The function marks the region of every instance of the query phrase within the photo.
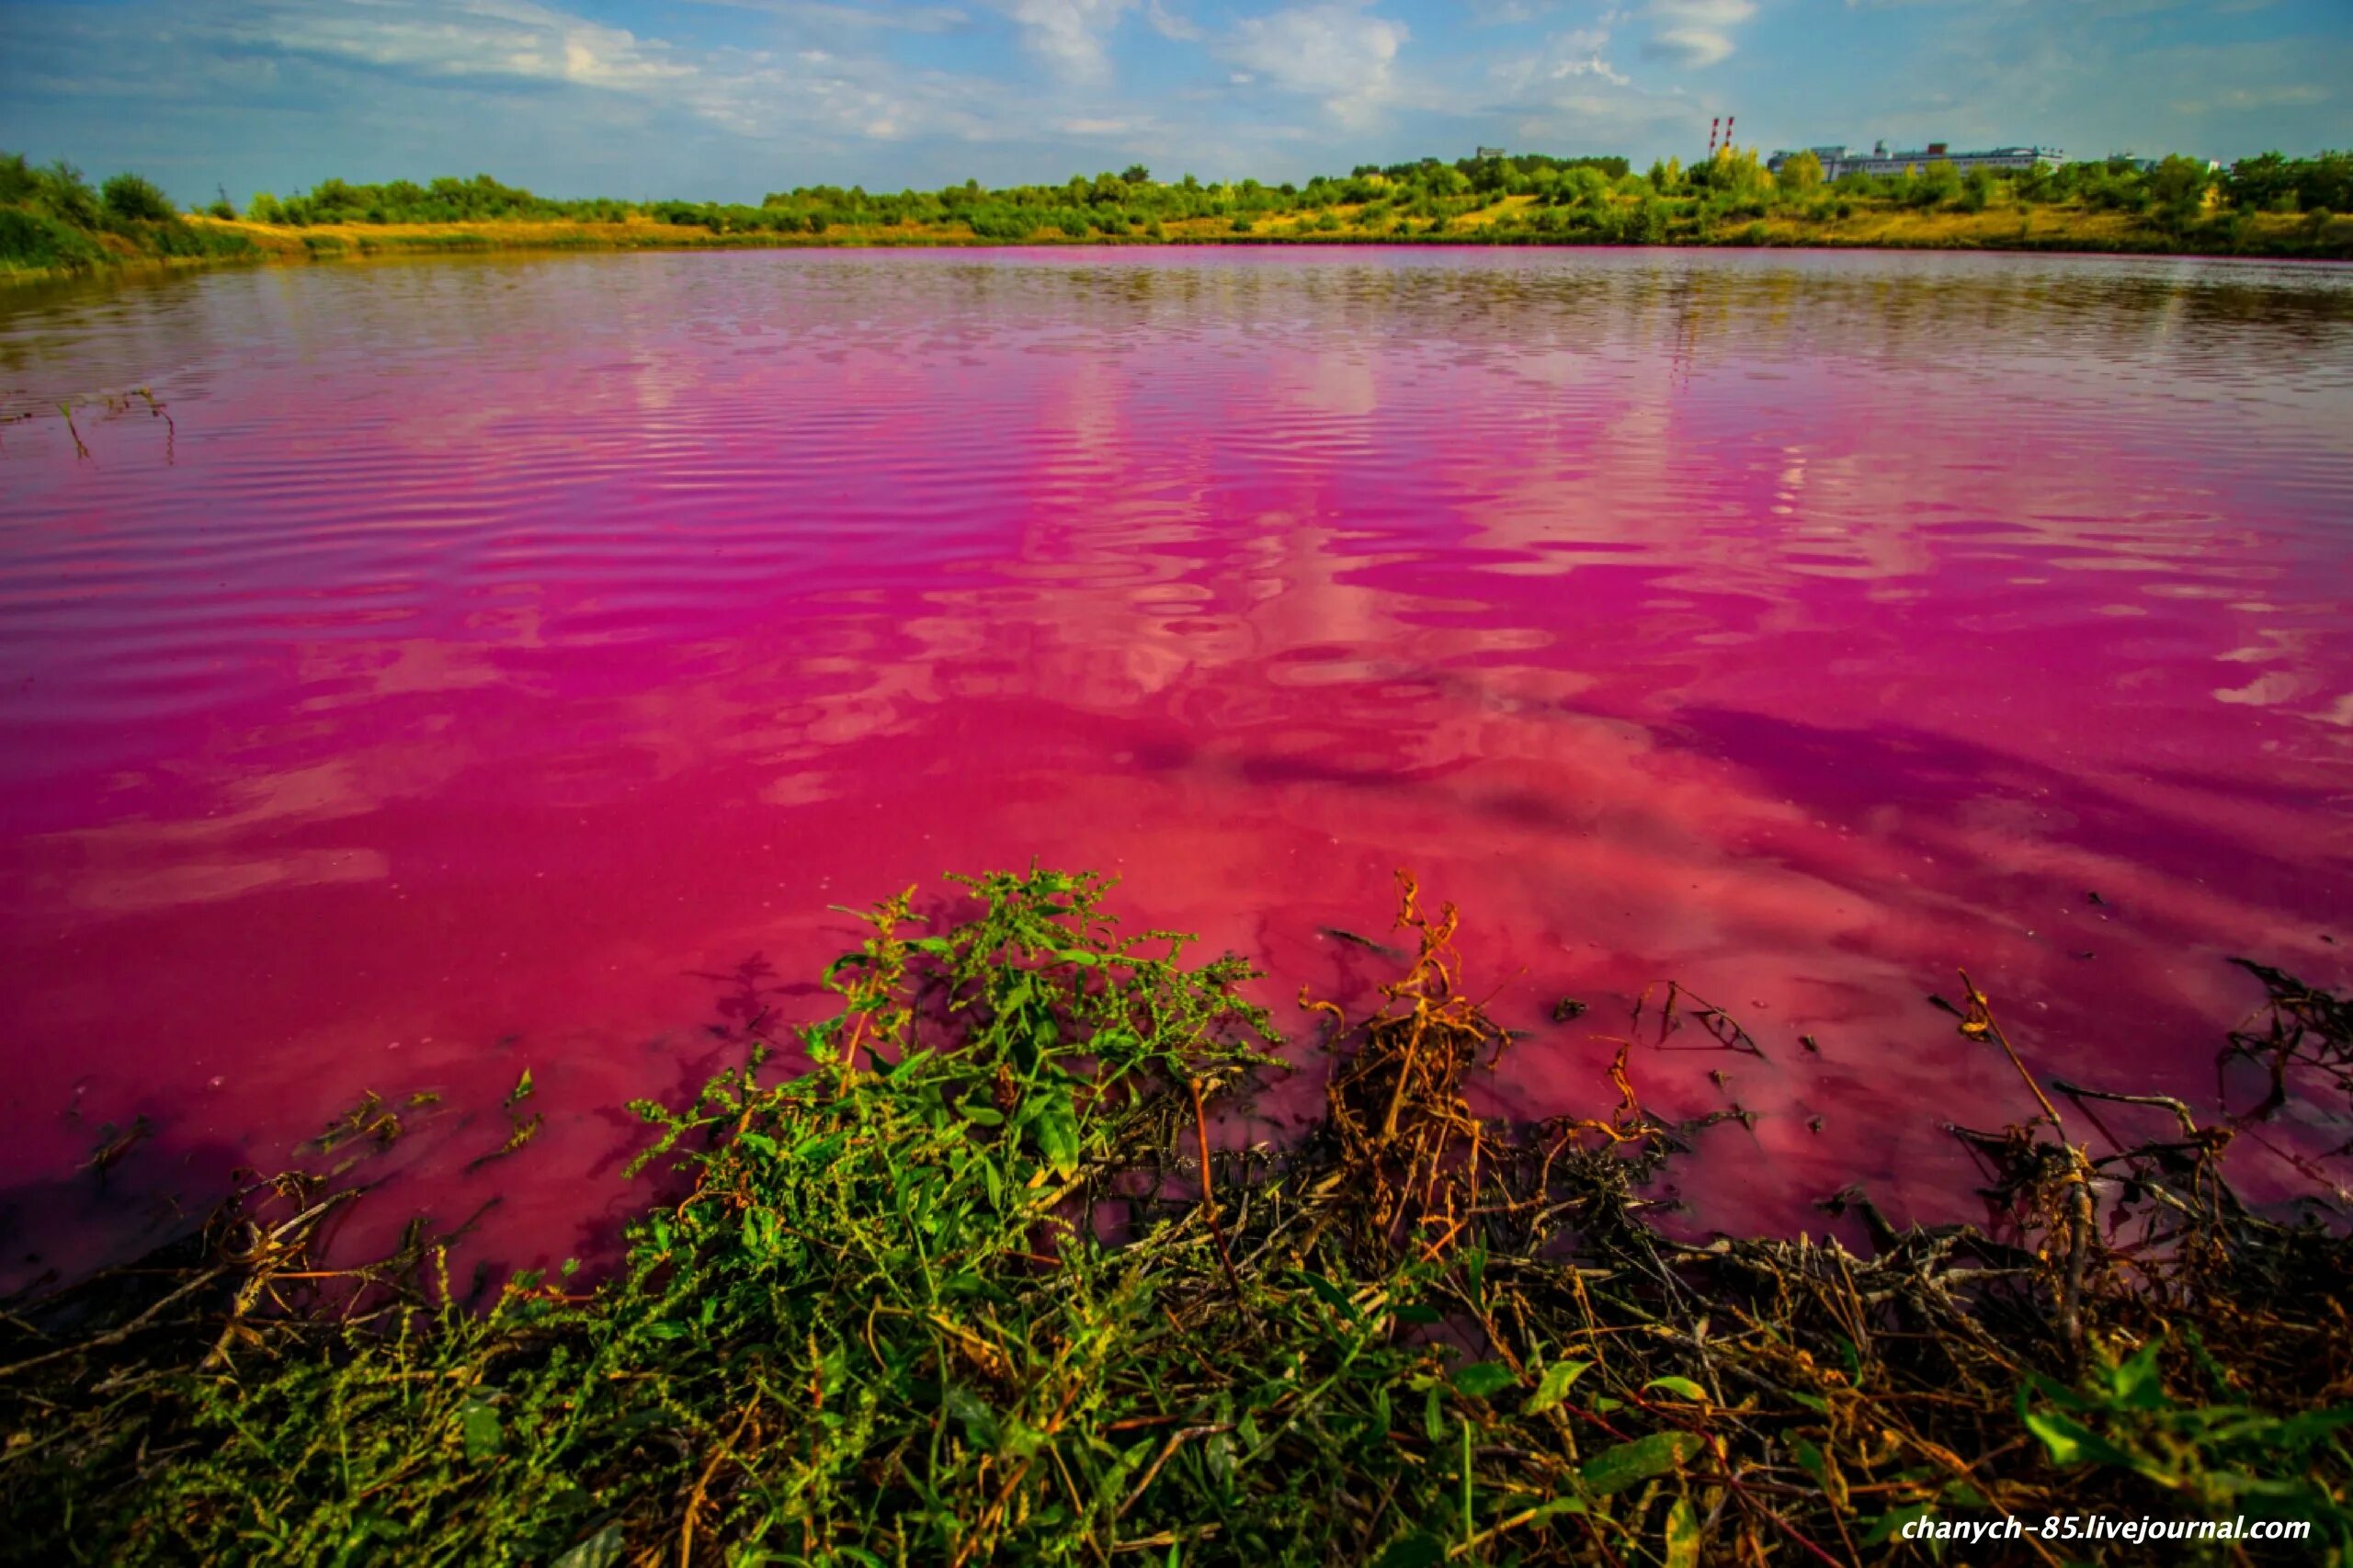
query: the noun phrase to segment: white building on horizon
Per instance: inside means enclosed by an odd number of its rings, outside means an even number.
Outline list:
[[[1902,175],[1908,169],[1925,169],[1929,164],[1947,161],[1964,173],[1979,168],[2015,170],[2057,167],[2066,161],[2062,150],[2037,145],[2001,148],[1974,152],[1953,152],[1945,142],[1930,142],[1922,150],[1891,152],[1882,139],[1866,154],[1841,144],[1805,148],[1821,162],[1824,180],[1834,180],[1847,173],[1883,176]],[[1777,173],[1798,151],[1777,151],[1768,161],[1768,169]]]

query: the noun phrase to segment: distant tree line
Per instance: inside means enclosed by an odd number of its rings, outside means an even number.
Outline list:
[[[2334,152],[2297,160],[2273,152],[2222,171],[2178,155],[2153,163],[2121,157],[2020,171],[1961,170],[1943,159],[1898,176],[1849,175],[1825,184],[1818,160],[1805,153],[1768,173],[1752,151],[1733,150],[1688,166],[1667,158],[1637,174],[1624,158],[1526,154],[1358,165],[1346,176],[1320,176],[1302,183],[1157,181],[1143,165],[1051,184],[987,187],[974,180],[932,191],[870,192],[858,186],[812,185],[770,193],[758,203],[550,199],[488,177],[356,186],[337,179],[286,199],[256,195],[247,215],[258,222],[294,224],[428,222],[513,219],[617,221],[634,215],[719,234],[822,235],[840,230],[946,231],[1004,243],[1051,237],[1163,238],[1175,223],[1239,234],[1276,222],[1284,233],[1440,235],[1467,215],[1505,203],[1515,210],[1502,235],[1654,243],[1727,222],[1847,217],[1866,204],[1918,211],[1979,212],[1998,202],[2138,214],[2177,228],[2232,212],[2338,213],[2353,210],[2353,153]]]
[[[1410,239],[1451,237],[1557,243],[1763,243],[1863,214],[1896,215],[1935,244],[1933,215],[2016,209],[2029,226],[2036,210],[2125,216],[2161,246],[2238,248],[2250,217],[2263,214],[2258,240],[2265,248],[2345,249],[2332,215],[2353,212],[2353,153],[2334,151],[2302,159],[2270,152],[2222,171],[2179,155],[2152,162],[2120,157],[2014,171],[1962,170],[1943,159],[1892,176],[1847,175],[1829,183],[1813,153],[1800,153],[1769,171],[1752,150],[1730,149],[1688,166],[1670,157],[1636,173],[1623,157],[1518,154],[1370,165],[1299,183],[1162,181],[1142,164],[1052,184],[987,187],[973,180],[931,191],[870,192],[859,186],[813,185],[768,193],[758,204],[549,199],[485,176],[358,185],[336,178],[286,198],[256,193],[244,216],[271,225],[423,224],[526,221],[655,223],[725,236],[855,234],[911,240],[1165,239],[1172,236]],[[178,256],[236,242],[234,232],[184,224],[160,188],[135,174],[118,175],[95,188],[68,164],[32,167],[19,155],[0,155],[0,264],[67,267],[103,258],[109,249]],[[216,218],[237,217],[225,194],[207,210]]]
[[[265,191],[255,194],[245,216],[256,222],[298,226],[361,223],[426,223],[520,220],[622,221],[634,210],[632,204],[608,199],[562,199],[540,197],[522,187],[506,186],[484,173],[469,180],[445,176],[422,185],[404,179],[379,185],[356,185],[330,178],[311,190],[281,199]]]

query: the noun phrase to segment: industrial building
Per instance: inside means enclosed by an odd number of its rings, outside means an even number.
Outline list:
[[[1923,169],[1936,162],[1949,162],[1963,173],[1975,169],[2019,170],[2057,167],[2066,160],[2059,149],[2038,146],[2010,147],[1974,152],[1953,152],[1945,142],[1931,142],[1922,150],[1890,152],[1887,143],[1881,140],[1867,155],[1842,144],[1805,148],[1820,161],[1825,181],[1849,174],[1882,176],[1901,175],[1908,169]],[[1795,151],[1779,151],[1768,159],[1768,167],[1777,173],[1788,160],[1800,154]]]

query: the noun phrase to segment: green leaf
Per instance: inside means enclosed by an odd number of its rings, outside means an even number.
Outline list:
[[[1483,1361],[1464,1367],[1454,1374],[1453,1383],[1458,1390],[1470,1397],[1484,1399],[1506,1388],[1516,1386],[1518,1380],[1509,1368],[1499,1362]]]
[[[1444,1543],[1426,1531],[1415,1531],[1395,1540],[1374,1561],[1373,1568],[1436,1568],[1446,1561]]]
[[[2132,1458],[2091,1429],[2067,1416],[2052,1412],[2028,1411],[2023,1417],[2024,1424],[2044,1445],[2052,1461],[2063,1466],[2096,1462],[2131,1468]]]
[[[2086,1411],[2097,1408],[2097,1402],[2069,1388],[2038,1373],[2028,1372],[2027,1381],[2033,1391],[2051,1402],[2071,1410]],[[2019,1396],[2019,1403],[2022,1412],[2025,1404],[2025,1390],[2021,1389]]]
[[[1698,1517],[1688,1498],[1680,1497],[1676,1500],[1667,1517],[1665,1535],[1665,1557],[1666,1568],[1696,1568],[1699,1561],[1700,1535]]]
[[[1212,1477],[1220,1486],[1231,1486],[1237,1465],[1237,1456],[1233,1437],[1242,1435],[1246,1427],[1249,1434],[1246,1439],[1254,1449],[1263,1439],[1254,1422],[1246,1416],[1237,1426],[1234,1434],[1214,1433],[1203,1443],[1204,1460]]]
[[[2162,1342],[2153,1339],[2109,1375],[2115,1403],[2126,1409],[2152,1410],[2167,1408],[2171,1403],[2165,1396],[2158,1358]]]
[[[2279,1423],[2276,1432],[2277,1440],[2295,1452],[2343,1427],[2353,1425],[2353,1407],[2334,1407],[2322,1410],[2302,1413]]]
[[[1795,1391],[1790,1396],[1793,1402],[1802,1407],[1819,1415],[1829,1415],[1828,1402],[1817,1395]]]
[[[618,1568],[626,1555],[626,1538],[618,1523],[608,1525],[578,1542],[554,1560],[551,1568]]]
[[[950,1384],[943,1393],[943,1405],[962,1425],[969,1443],[979,1449],[995,1448],[998,1435],[998,1425],[995,1412],[969,1389]]]
[[[1642,1386],[1645,1392],[1654,1389],[1663,1389],[1693,1403],[1709,1403],[1709,1395],[1702,1386],[1692,1380],[1678,1376],[1662,1376],[1649,1381]]]
[[[1359,1320],[1361,1314],[1345,1292],[1328,1278],[1311,1270],[1300,1269],[1298,1274],[1318,1298],[1352,1323]]]
[[[1036,1096],[1040,1103],[1031,1121],[1040,1153],[1059,1176],[1067,1179],[1075,1173],[1078,1165],[1079,1144],[1076,1113],[1068,1085],[1059,1085]]]
[[[465,1455],[469,1461],[479,1462],[496,1455],[503,1448],[503,1432],[498,1414],[493,1406],[480,1400],[471,1400],[460,1411],[460,1426]]]
[[[1524,1413],[1530,1416],[1540,1415],[1560,1404],[1576,1380],[1592,1363],[1587,1360],[1564,1360],[1547,1367],[1542,1375],[1538,1390],[1526,1405]]]
[[[1447,1426],[1442,1410],[1439,1386],[1434,1383],[1427,1390],[1424,1417],[1425,1434],[1433,1444],[1444,1442],[1447,1434]]]
[[[980,1126],[994,1127],[1001,1125],[1005,1119],[1001,1112],[993,1108],[976,1102],[967,1101],[959,1103],[958,1108],[965,1119]]]
[[[1913,1520],[1925,1517],[1932,1511],[1930,1504],[1917,1504],[1893,1508],[1880,1517],[1861,1544],[1867,1546],[1875,1546],[1894,1539],[1904,1526]]]
[[[1656,1432],[1602,1451],[1585,1464],[1580,1473],[1588,1490],[1605,1495],[1673,1471],[1702,1447],[1701,1440],[1696,1434],[1677,1430]]]

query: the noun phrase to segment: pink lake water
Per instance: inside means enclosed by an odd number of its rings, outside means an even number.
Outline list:
[[[0,1229],[9,1280],[119,1256],[247,1165],[273,1168],[361,1093],[440,1092],[381,1213],[473,1211],[499,1262],[532,1266],[593,1247],[628,1199],[629,1096],[677,1094],[731,1049],[711,1029],[756,956],[783,1017],[821,1005],[806,980],[852,933],[827,906],[1032,858],[1119,873],[1123,911],[1256,958],[1280,1006],[1304,983],[1358,994],[1384,966],[1327,927],[1381,935],[1398,866],[1466,908],[1468,960],[1523,1040],[1495,1097],[1531,1114],[1607,1103],[1600,1071],[1644,985],[1675,978],[1740,1017],[1765,1057],[1638,1047],[1635,1079],[1663,1110],[1756,1112],[1711,1131],[1681,1186],[1696,1227],[1822,1227],[1811,1200],[1856,1181],[1898,1219],[1967,1213],[1973,1169],[1940,1125],[2022,1119],[2015,1074],[1924,1002],[1967,965],[2038,1072],[2215,1103],[2214,1048],[2258,996],[2234,952],[2343,985],[2353,921],[2353,268],[1962,256],[1350,251],[754,254],[460,260],[266,269],[0,297]],[[517,1158],[465,1170],[505,1136],[496,1102],[528,1066],[546,1131]],[[83,459],[53,404],[148,385],[171,415],[79,407]],[[154,1132],[97,1180],[92,1149],[143,1115]]]

